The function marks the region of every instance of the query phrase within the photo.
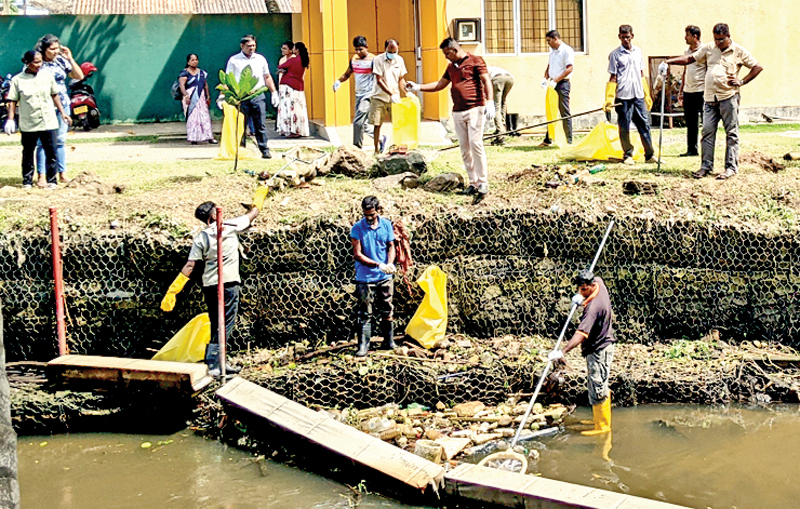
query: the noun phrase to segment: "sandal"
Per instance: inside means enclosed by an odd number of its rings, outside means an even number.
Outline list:
[[[716,177],[717,180],[726,180],[731,178],[737,175],[738,174],[734,171],[730,169],[726,169],[724,172]]]

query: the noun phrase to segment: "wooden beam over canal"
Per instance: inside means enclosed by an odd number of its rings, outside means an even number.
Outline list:
[[[48,380],[58,387],[75,391],[124,391],[129,390],[159,392],[170,392],[189,395],[195,394],[211,383],[212,379],[208,374],[206,365],[197,363],[185,363],[113,357],[74,355],[65,355],[48,362],[46,370]]]
[[[463,463],[445,475],[445,491],[449,496],[514,508],[559,509],[567,508],[596,509],[687,509],[683,507],[662,502],[570,483]]]
[[[264,420],[277,427],[300,436],[309,441],[375,471],[382,473],[418,490],[425,490],[429,485],[437,490],[443,481],[444,471],[443,467],[337,421],[326,414],[314,411],[253,383],[237,377],[218,390],[217,395],[226,403]]]

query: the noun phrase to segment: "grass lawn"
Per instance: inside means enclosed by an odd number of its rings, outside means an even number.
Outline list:
[[[633,167],[610,163],[593,184],[549,187],[544,184],[594,164],[562,161],[556,148],[536,148],[541,136],[514,138],[504,147],[487,146],[491,192],[481,204],[473,207],[471,198],[450,194],[434,194],[421,189],[377,191],[370,180],[331,176],[315,179],[310,189],[290,189],[270,196],[258,221],[259,228],[281,228],[317,216],[348,222],[359,214],[360,199],[367,194],[378,194],[390,216],[454,212],[467,216],[484,211],[509,208],[550,213],[571,213],[592,217],[610,214],[651,218],[658,221],[688,221],[721,223],[768,231],[796,230],[800,195],[800,162],[786,162],[786,169],[775,173],[746,161],[754,151],[779,160],[788,152],[800,151],[800,139],[785,134],[800,131],[800,124],[745,125],[740,129],[742,163],[739,176],[731,180],[695,179],[690,175],[699,168],[700,158],[678,158],[685,149],[685,129],[664,130],[662,167],[640,163]],[[123,228],[158,227],[183,236],[197,226],[192,213],[198,204],[209,199],[223,205],[226,216],[243,212],[240,202],[248,202],[256,183],[255,175],[264,170],[274,172],[285,164],[282,159],[242,161],[235,175],[231,161],[212,161],[212,148],[187,149],[186,143],[145,138],[128,140],[69,140],[69,176],[74,177],[83,171],[95,172],[104,183],[126,186],[122,194],[100,195],[93,187],[62,188],[55,191],[21,190],[20,147],[3,140],[0,150],[0,227],[6,230],[46,227],[49,206],[58,207],[61,217],[77,228],[102,231],[114,220]],[[464,173],[458,149],[439,152],[421,182],[445,172]],[[654,195],[624,195],[622,182],[633,179],[651,182],[658,187]],[[724,131],[717,136],[716,172],[723,171]],[[430,157],[435,151],[424,146],[422,151]],[[654,143],[658,142],[658,129],[653,131]]]

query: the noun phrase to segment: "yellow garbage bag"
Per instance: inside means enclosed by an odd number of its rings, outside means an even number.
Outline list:
[[[554,87],[547,86],[546,89],[546,115],[547,121],[551,121],[560,118],[559,104],[559,97]],[[554,122],[548,125],[548,135],[555,145],[561,148],[567,147],[567,140],[563,126],[563,122]]]
[[[619,138],[618,126],[614,124],[604,121],[593,128],[591,132],[578,143],[569,146],[559,151],[558,156],[562,159],[584,161],[590,160],[611,161],[621,161],[624,155]],[[633,160],[644,160],[644,151],[637,132],[631,132],[631,141],[634,147]]]
[[[152,360],[183,362],[187,362],[192,363],[204,360],[206,346],[210,341],[210,321],[208,313],[202,313],[190,321],[179,331],[174,335],[170,341],[166,344],[153,356]]]
[[[223,102],[223,108],[224,118],[221,138],[218,155],[213,159],[218,160],[235,160],[237,147],[245,130],[245,115],[237,112],[235,107]],[[238,159],[243,160],[255,159],[256,157],[250,150],[239,146]],[[237,131],[239,136],[237,140]]]
[[[407,326],[406,333],[420,343],[424,348],[429,349],[444,337],[446,331],[448,310],[446,292],[447,276],[439,267],[431,265],[427,268],[417,282],[425,293],[425,297]]]
[[[392,143],[397,146],[406,145],[410,150],[417,148],[419,141],[419,134],[421,123],[420,102],[416,95],[409,94],[401,99],[400,103],[392,103],[392,124],[393,128]]]

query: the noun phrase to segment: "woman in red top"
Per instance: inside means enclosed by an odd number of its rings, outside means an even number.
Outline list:
[[[298,41],[294,46],[294,56],[286,60],[283,64],[279,65],[279,71],[281,75],[279,89],[279,101],[276,128],[281,135],[291,137],[309,136],[309,124],[304,89],[304,74],[309,65],[309,57],[307,49],[304,43]]]

